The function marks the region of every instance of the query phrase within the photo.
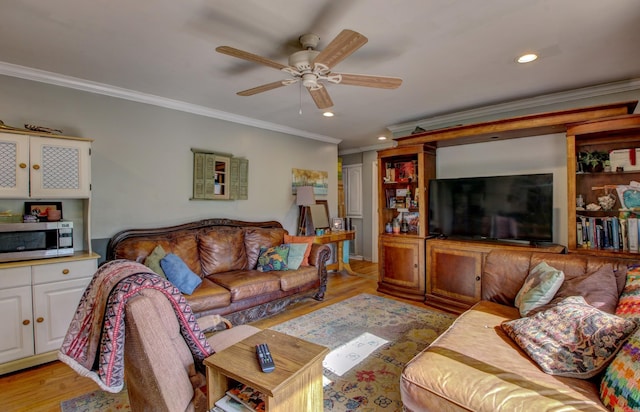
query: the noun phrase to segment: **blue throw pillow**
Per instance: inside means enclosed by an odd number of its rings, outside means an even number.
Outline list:
[[[200,284],[202,280],[199,276],[189,269],[187,265],[183,262],[181,258],[174,254],[170,253],[160,260],[160,264],[168,280],[172,283],[184,294],[190,295]]]

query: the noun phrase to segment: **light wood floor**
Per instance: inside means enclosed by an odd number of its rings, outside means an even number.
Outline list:
[[[98,389],[97,385],[89,379],[78,375],[70,368],[61,362],[57,361],[25,370],[0,376],[0,411],[60,411],[59,405],[61,401],[73,398]],[[257,327],[266,328],[362,293],[368,293],[393,298],[376,292],[377,285],[378,269],[377,264],[364,261],[351,261],[351,266],[360,276],[352,276],[341,273],[329,273],[328,286],[325,300],[321,302],[310,299],[291,306],[282,313],[254,323]],[[418,302],[404,301],[419,306],[425,307],[422,303]]]

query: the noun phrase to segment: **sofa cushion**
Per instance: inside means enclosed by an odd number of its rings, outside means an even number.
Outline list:
[[[317,273],[317,268],[307,266],[294,270],[270,272],[280,278],[280,286],[283,291],[289,291],[301,286],[314,282],[320,282]]]
[[[166,256],[166,252],[164,250],[161,245],[157,245],[150,254],[146,257],[143,264],[157,274],[165,278],[167,277],[163,270],[160,264],[160,260]]]
[[[244,233],[242,228],[230,227],[217,227],[212,229],[201,231],[198,236],[198,251],[200,255],[203,276],[235,270],[247,269],[247,257],[244,245]]]
[[[411,411],[499,411],[534,411],[538,412],[577,411],[607,411],[600,402],[597,383],[590,380],[553,376],[545,373],[508,337],[500,327],[501,322],[519,318],[518,308],[482,300],[457,318],[453,325],[424,351],[408,363],[403,370],[400,387],[403,404]]]
[[[300,266],[308,266],[310,265],[309,261],[309,257],[311,252],[312,245],[315,241],[315,237],[311,236],[293,236],[285,233],[284,238],[284,242],[291,244],[303,244],[307,245],[303,259]]]
[[[545,262],[541,262],[531,270],[522,287],[515,298],[515,306],[519,308],[521,316],[526,316],[532,310],[549,303],[553,298],[561,286],[564,280],[564,273],[552,267]]]
[[[552,308],[529,317],[505,322],[501,325],[503,329],[540,367],[544,371],[552,375],[581,378],[593,377],[605,368],[627,338],[636,328],[635,322],[604,312],[588,304],[582,296],[573,296],[565,299]]]
[[[256,269],[258,257],[262,247],[273,247],[285,243],[284,240],[285,230],[280,228],[273,228],[265,229],[261,228],[245,227],[244,230],[244,239],[247,256],[247,267],[244,269]]]
[[[194,292],[186,298],[194,313],[196,313],[229,306],[231,302],[231,295],[228,289],[213,282],[207,278],[203,278],[200,286],[196,288]]]
[[[572,276],[565,273],[565,279],[552,301],[546,305],[540,306],[530,312],[529,315],[549,309],[565,299],[572,296],[582,296],[588,304],[607,313],[614,314],[616,309],[619,296],[616,280],[611,263],[605,263],[592,270]]]
[[[185,263],[177,255],[170,253],[160,260],[160,264],[168,280],[172,283],[179,289],[181,293],[189,295],[199,286],[202,280],[199,276],[189,269]]]
[[[280,271],[288,270],[288,264],[287,264],[289,252],[289,247],[288,243],[283,245],[261,248],[256,269],[261,272]]]
[[[272,274],[255,271],[240,270],[217,274],[208,276],[209,279],[229,290],[231,295],[231,302],[233,302],[252,297],[273,292],[280,290],[280,281],[279,277]]]

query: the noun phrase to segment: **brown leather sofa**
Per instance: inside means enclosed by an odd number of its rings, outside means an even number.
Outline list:
[[[312,244],[308,265],[295,270],[261,272],[256,269],[260,248],[282,245],[287,231],[276,221],[260,222],[248,222],[226,219],[207,219],[180,225],[151,229],[134,229],[121,231],[111,238],[107,247],[107,260],[126,259],[143,262],[158,244],[167,252],[178,255],[192,271],[202,277],[202,282],[191,295],[184,295],[197,317],[214,314],[222,315],[236,325],[247,323],[279,312],[290,304],[309,297],[322,301],[326,290],[327,274],[326,265],[331,253],[327,245]]]
[[[516,319],[521,317],[513,302],[531,268],[543,261],[565,273],[565,282],[589,277],[605,264],[612,264],[615,278],[609,288],[619,295],[624,287],[629,260],[585,256],[513,251],[494,251],[486,257],[481,278],[482,300],[460,316],[449,329],[406,365],[401,376],[401,397],[406,411],[488,411],[607,411],[599,397],[599,378],[581,379],[554,376],[544,373],[503,331],[500,326],[503,321]],[[607,285],[601,285],[603,291]]]

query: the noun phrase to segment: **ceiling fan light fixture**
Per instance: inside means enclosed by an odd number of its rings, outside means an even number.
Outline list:
[[[528,63],[535,61],[538,57],[539,56],[533,53],[527,53],[518,57],[516,61],[519,63],[523,64]]]
[[[330,111],[325,111],[324,113],[323,111],[323,116],[326,117],[333,117],[334,115],[334,113]]]

